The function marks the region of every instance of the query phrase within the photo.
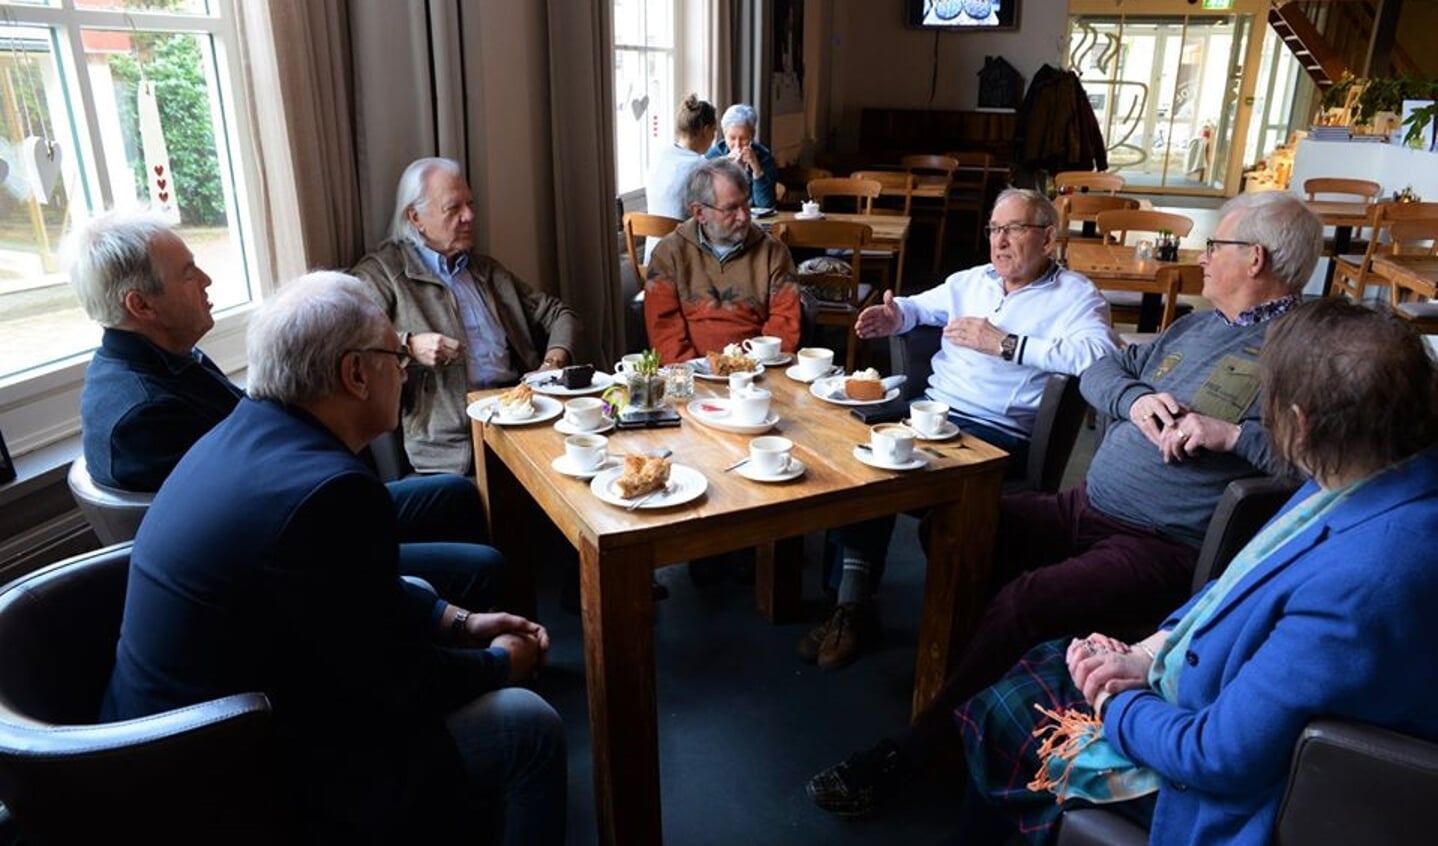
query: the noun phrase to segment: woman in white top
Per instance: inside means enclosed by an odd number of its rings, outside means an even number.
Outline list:
[[[704,159],[704,153],[713,143],[717,130],[717,112],[713,105],[690,94],[678,109],[675,122],[675,143],[659,153],[652,164],[645,182],[648,213],[684,220],[689,216],[684,201],[685,186],[692,171]],[[658,239],[649,238],[646,245],[645,262],[649,260]]]

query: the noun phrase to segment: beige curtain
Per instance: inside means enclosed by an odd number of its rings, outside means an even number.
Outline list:
[[[235,4],[243,73],[240,85],[246,86],[253,136],[250,140],[258,164],[253,194],[269,237],[260,258],[271,288],[312,268],[347,268],[362,255],[363,248],[353,128],[353,65],[349,34],[349,5],[347,0],[309,0],[298,2],[243,2]]]

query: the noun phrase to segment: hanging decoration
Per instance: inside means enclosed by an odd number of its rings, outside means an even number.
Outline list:
[[[177,188],[171,168],[167,147],[162,129],[154,84],[145,78],[141,68],[137,106],[142,150],[152,209],[173,224],[178,225],[181,221],[178,209]]]
[[[64,155],[59,143],[52,139],[44,118],[42,93],[35,83],[34,65],[27,48],[22,57],[14,22],[7,13],[6,18],[11,25],[10,42],[12,57],[12,77],[17,72],[21,77],[19,85],[15,85],[22,129],[24,136],[17,153],[18,174],[30,188],[32,197],[38,204],[48,204],[61,170]],[[31,115],[32,102],[40,114]]]

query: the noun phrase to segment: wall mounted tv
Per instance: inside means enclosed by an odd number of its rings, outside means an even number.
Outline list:
[[[1018,0],[904,0],[906,24],[910,27],[958,32],[989,32],[1018,30]]]

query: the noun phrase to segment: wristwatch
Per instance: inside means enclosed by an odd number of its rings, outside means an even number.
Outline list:
[[[458,642],[462,641],[465,635],[466,626],[466,622],[471,613],[467,610],[463,609],[458,609],[455,615],[452,619],[448,630],[451,641]]]
[[[1016,334],[1009,334],[1001,341],[1001,355],[1004,361],[1012,361],[1016,352],[1019,338]]]

